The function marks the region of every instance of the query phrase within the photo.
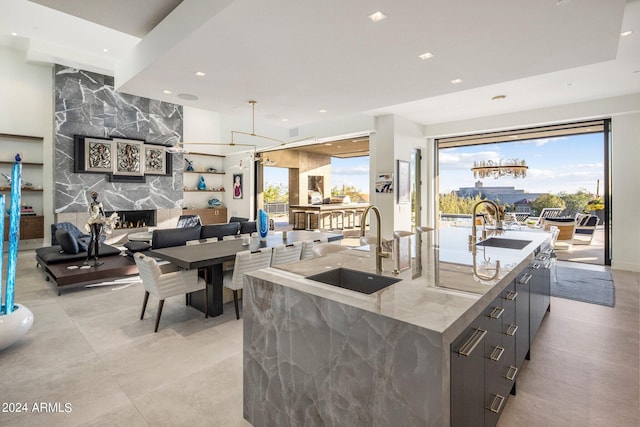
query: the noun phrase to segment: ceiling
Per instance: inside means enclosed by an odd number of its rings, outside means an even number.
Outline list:
[[[484,0],[481,8],[476,0],[403,0],[327,0],[320,2],[295,2],[283,0],[220,0],[212,3],[195,0],[114,0],[107,2],[85,2],[70,0],[4,0],[0,26],[0,43],[23,51],[30,62],[55,62],[114,75],[120,91],[217,112],[226,117],[249,120],[251,98],[259,101],[256,125],[294,130],[303,125],[358,115],[395,114],[426,125],[624,95],[640,92],[640,0]],[[380,9],[388,17],[374,24],[367,16]],[[198,100],[183,100],[179,94],[196,95]],[[417,55],[432,52],[433,58],[422,60]],[[502,101],[491,101],[497,94],[506,96]],[[630,36],[620,37],[625,30],[634,30]],[[207,75],[198,78],[195,71],[203,71]]]

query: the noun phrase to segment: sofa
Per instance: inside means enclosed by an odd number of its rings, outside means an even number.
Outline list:
[[[68,222],[52,224],[52,246],[36,248],[36,263],[46,269],[47,265],[87,259],[88,253],[88,245],[92,236],[84,233],[74,225]],[[101,243],[99,251],[99,257],[119,255],[121,251],[117,248],[103,243]]]

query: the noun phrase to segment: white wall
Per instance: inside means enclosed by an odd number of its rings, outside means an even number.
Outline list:
[[[612,215],[612,268],[621,270],[640,271],[640,232],[638,186],[640,182],[640,168],[637,163],[640,158],[640,93],[637,94],[553,107],[463,121],[436,124],[425,126],[424,133],[429,138],[535,126],[546,124],[571,122],[599,118],[612,118],[612,145],[611,149],[612,159],[611,193]]]
[[[0,91],[3,97],[0,107],[0,133],[26,135],[43,137],[43,154],[44,164],[42,172],[42,208],[44,216],[45,230],[45,241],[49,239],[50,232],[48,224],[53,223],[53,162],[45,160],[53,158],[53,87],[52,66],[26,64],[24,54],[12,49],[0,47]],[[1,147],[3,151],[7,149],[11,150],[11,147]],[[24,180],[29,180],[28,176],[24,175]]]

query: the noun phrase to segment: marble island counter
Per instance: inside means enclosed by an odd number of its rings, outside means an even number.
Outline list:
[[[244,296],[244,417],[255,425],[462,425],[452,414],[456,406],[450,397],[457,387],[452,385],[452,354],[457,355],[456,340],[473,341],[480,330],[487,334],[483,323],[488,309],[496,310],[494,302],[516,293],[515,282],[531,280],[535,256],[548,245],[548,233],[510,230],[494,237],[522,242],[522,249],[468,245],[469,229],[451,228],[399,239],[394,256],[384,260],[382,275],[399,279],[397,283],[369,295],[318,282],[306,277],[341,267],[366,273],[363,277],[375,278],[375,259],[368,247],[345,251],[324,257],[255,272],[246,276]],[[500,327],[519,329],[510,319],[515,316],[515,301],[513,313],[500,320]],[[505,369],[516,370],[515,336],[511,361]],[[401,265],[409,266],[396,274],[391,273]],[[496,273],[495,266],[499,259],[500,267]],[[496,345],[503,353],[505,345]],[[527,350],[530,339],[527,332]]]

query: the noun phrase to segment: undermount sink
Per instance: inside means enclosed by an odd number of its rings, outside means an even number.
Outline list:
[[[532,242],[530,240],[508,239],[492,237],[478,243],[475,245],[479,246],[496,247],[510,249],[522,249]]]
[[[387,287],[401,280],[400,279],[388,277],[340,267],[335,269],[309,276],[306,277],[308,279],[354,291],[366,294],[371,294]]]

